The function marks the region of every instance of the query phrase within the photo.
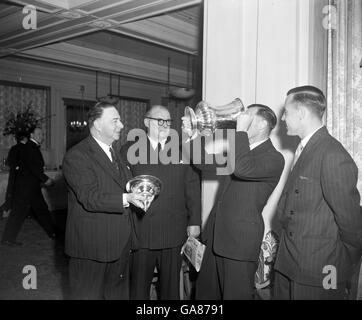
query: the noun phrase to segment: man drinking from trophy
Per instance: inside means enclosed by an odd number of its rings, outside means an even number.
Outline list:
[[[257,268],[261,244],[263,239],[264,227],[262,211],[268,199],[278,182],[284,167],[284,158],[274,147],[269,137],[271,132],[277,123],[276,115],[269,107],[259,104],[254,104],[238,114],[236,118],[235,143],[235,152],[228,152],[227,161],[235,160],[235,167],[232,173],[221,177],[214,205],[209,216],[201,237],[206,248],[196,284],[196,299],[253,299],[254,293],[254,279]],[[204,145],[207,153],[216,155],[225,151],[225,142],[216,140]],[[183,130],[191,136],[195,137],[193,125],[199,128],[205,127],[205,124],[192,123],[188,117],[183,117]],[[205,171],[216,170],[216,165],[210,164],[201,164],[196,167]],[[231,159],[234,155],[235,159]]]
[[[162,189],[159,195],[154,198],[147,211],[139,210],[133,215],[134,223],[134,242],[132,246],[131,261],[131,299],[139,299],[146,300],[150,299],[150,290],[156,266],[158,272],[159,288],[158,299],[180,299],[180,273],[182,260],[181,249],[188,236],[198,237],[200,232],[201,218],[201,207],[200,184],[199,176],[190,165],[182,163],[180,160],[165,164],[162,160],[173,142],[170,140],[171,122],[170,114],[166,107],[159,105],[155,105],[145,114],[144,123],[147,129],[147,136],[144,134],[144,146],[147,150],[148,161],[136,163],[129,163],[133,176],[148,175],[156,177],[162,182]],[[129,160],[135,143],[129,142],[121,148],[122,158]],[[155,153],[157,162],[148,160],[154,159]]]

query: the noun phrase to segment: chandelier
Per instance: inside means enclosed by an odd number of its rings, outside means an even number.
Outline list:
[[[75,120],[71,120],[69,124],[69,128],[73,131],[75,132],[78,131],[83,131],[87,126],[87,121],[85,120],[86,116],[85,115],[84,98],[85,86],[83,85],[80,86],[80,91],[82,99],[81,113],[78,113],[78,107],[76,108],[76,112],[77,116]]]

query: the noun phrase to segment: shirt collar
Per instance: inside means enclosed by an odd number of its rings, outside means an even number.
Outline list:
[[[159,141],[155,140],[149,136],[147,135],[148,138],[151,144],[153,149],[155,150],[158,146],[158,143],[162,144],[161,145],[161,149],[164,149],[164,145],[165,147],[166,141],[167,139],[162,140],[164,141]]]
[[[94,139],[106,154],[111,160],[111,156],[109,148],[113,146],[112,145],[108,145],[105,143],[99,140],[92,135],[92,136]]]
[[[37,146],[41,146],[40,145],[35,139],[31,138],[29,139],[34,142]]]
[[[269,139],[270,138],[267,138],[265,139],[254,143],[249,146],[250,150],[253,150],[254,149]]]
[[[322,125],[315,130],[302,139],[300,143],[302,144],[303,148],[305,148],[305,147],[311,138],[317,131],[323,127],[325,126],[323,125]]]

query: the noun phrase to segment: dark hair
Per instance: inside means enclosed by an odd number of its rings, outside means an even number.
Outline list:
[[[23,132],[18,132],[15,134],[15,138],[17,142],[19,142],[25,138],[29,139],[30,137],[30,135],[31,131],[25,131]]]
[[[288,91],[287,95],[293,95],[291,102],[294,103],[301,104],[306,107],[320,118],[322,118],[326,108],[326,99],[324,93],[318,88],[313,86],[305,85],[307,86],[302,86],[294,88]]]
[[[269,127],[269,131],[273,130],[275,127],[277,123],[277,118],[273,110],[269,107],[265,105],[261,104],[252,104],[248,106],[247,109],[253,108],[257,108],[258,109],[256,115],[258,115],[262,117],[263,119],[267,121]]]
[[[103,112],[104,109],[112,107],[116,107],[114,105],[108,102],[99,102],[97,103],[89,109],[88,114],[88,125],[90,129],[93,125],[94,121],[102,116]]]

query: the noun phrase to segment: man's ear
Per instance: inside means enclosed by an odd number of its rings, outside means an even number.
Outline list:
[[[300,120],[304,119],[306,116],[308,111],[306,107],[301,105],[299,105],[298,108],[298,115]]]
[[[101,131],[100,128],[100,121],[98,117],[95,121],[94,119],[93,125],[94,127],[97,131]]]
[[[150,120],[146,118],[144,120],[144,125],[148,128],[149,128],[149,124]]]
[[[268,125],[268,124],[267,120],[263,119],[260,121],[259,120],[258,126],[259,130],[261,130],[265,129]]]

